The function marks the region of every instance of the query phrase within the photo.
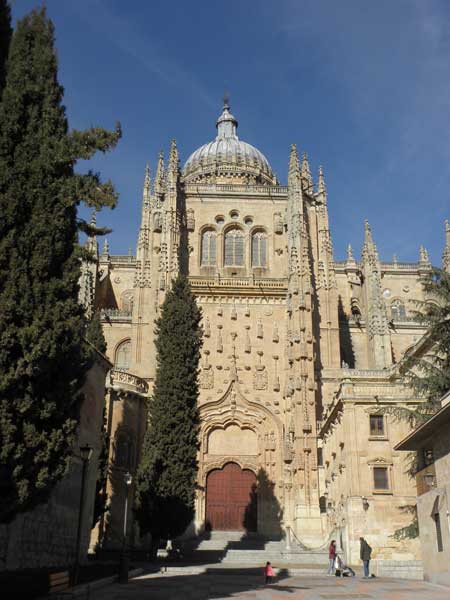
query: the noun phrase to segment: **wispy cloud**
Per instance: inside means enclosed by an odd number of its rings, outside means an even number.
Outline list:
[[[123,52],[142,65],[146,71],[185,94],[190,95],[210,107],[215,108],[217,104],[217,99],[212,97],[204,86],[192,72],[171,58],[148,39],[143,36],[131,22],[122,16],[114,13],[110,7],[102,0],[91,0],[89,12],[81,3],[70,3],[70,9],[91,28],[108,40]]]

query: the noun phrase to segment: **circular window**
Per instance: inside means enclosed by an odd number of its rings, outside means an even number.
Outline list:
[[[239,212],[235,210],[234,210],[230,212],[230,215],[231,219],[236,220],[239,218]]]
[[[392,294],[391,290],[387,288],[383,290],[383,296],[386,298],[390,298]]]
[[[220,226],[224,224],[225,220],[223,216],[221,215],[217,216],[216,215],[215,222]]]
[[[250,217],[245,217],[244,222],[246,225],[250,227],[253,223],[253,219]]]

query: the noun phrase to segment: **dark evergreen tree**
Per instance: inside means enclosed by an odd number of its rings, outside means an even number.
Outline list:
[[[429,276],[425,277],[422,283],[427,300],[415,302],[417,310],[414,311],[415,320],[427,329],[424,341],[425,352],[413,352],[406,355],[401,366],[401,372],[420,400],[416,406],[411,408],[401,406],[384,408],[382,412],[393,415],[396,419],[407,420],[413,427],[424,422],[441,407],[439,398],[450,389],[450,273],[439,269],[434,269]],[[410,472],[414,473],[415,461],[412,461]]]
[[[115,205],[116,195],[110,182],[103,184],[95,173],[74,174],[74,165],[79,158],[88,159],[98,150],[105,152],[115,146],[120,136],[120,129],[110,132],[100,129],[70,132],[62,102],[63,90],[58,81],[53,26],[41,8],[29,14],[18,23],[10,45],[7,75],[0,110],[0,476],[0,522],[11,520],[17,512],[27,510],[46,499],[54,485],[65,473],[77,424],[79,395],[91,356],[84,339],[85,327],[82,309],[78,303],[79,255],[77,240],[77,206],[81,200],[96,208]]]
[[[198,366],[202,341],[201,314],[186,278],[179,276],[168,293],[162,307],[161,315],[156,324],[157,367],[153,395],[149,405],[149,426],[145,436],[137,477],[136,496],[136,515],[143,533],[151,533],[154,542],[162,538],[173,538],[184,532],[194,515],[194,504],[196,488],[199,418],[198,405]]]
[[[86,338],[97,350],[103,354],[106,354],[107,346],[106,341],[104,336],[103,327],[101,321],[100,315],[98,311],[96,311],[88,323],[86,329]]]
[[[101,448],[98,461],[97,477],[96,482],[96,491],[94,503],[93,518],[92,527],[94,527],[108,509],[108,497],[106,488],[107,484],[108,473],[109,455],[110,437],[108,434],[106,413],[106,409],[104,409],[103,416],[103,426],[101,434]]]
[[[6,75],[6,65],[12,32],[11,23],[11,12],[7,0],[0,0],[0,101],[2,96],[2,92],[4,87]]]

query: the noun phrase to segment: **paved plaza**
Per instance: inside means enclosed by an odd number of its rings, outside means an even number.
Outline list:
[[[184,574],[160,573],[143,575],[130,581],[128,585],[112,585],[95,592],[95,600],[221,600],[229,599],[294,600],[450,600],[450,590],[422,582],[394,579],[386,579],[378,578],[367,580],[359,578],[339,578],[323,576],[290,576],[280,573],[272,585],[264,586],[261,575],[254,569],[212,569],[200,574]]]

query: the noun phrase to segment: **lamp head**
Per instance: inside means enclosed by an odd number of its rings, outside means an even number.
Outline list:
[[[83,461],[87,461],[91,458],[92,452],[92,448],[87,444],[83,445],[85,446],[80,446],[80,454],[81,458]]]

